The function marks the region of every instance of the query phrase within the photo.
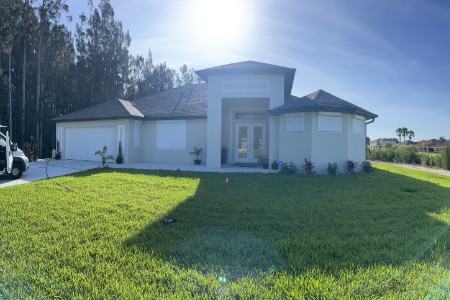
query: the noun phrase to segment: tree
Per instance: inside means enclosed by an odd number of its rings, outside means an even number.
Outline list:
[[[444,145],[446,141],[447,140],[443,137],[445,136],[441,136],[440,135],[439,140],[441,143],[441,145]]]
[[[396,131],[396,133],[399,138],[400,143],[401,143],[402,129],[403,128],[397,128]]]
[[[129,55],[128,50],[131,40],[128,32],[123,31],[121,22],[114,20],[114,12],[109,0],[101,0],[97,8],[93,9],[92,1],[90,1],[92,13],[87,18],[83,13],[80,17],[80,23],[76,25],[77,68],[77,72],[80,76],[77,79],[77,89],[80,97],[79,101],[82,107],[89,106],[109,100],[123,97],[129,74]]]
[[[415,135],[414,131],[410,130],[408,130],[407,133],[407,135],[409,139],[410,142]]]
[[[401,133],[403,137],[403,140],[406,141],[406,137],[408,133],[408,128],[404,127],[402,128],[401,129]]]
[[[176,80],[176,84],[177,86],[181,86],[191,84],[195,84],[200,83],[203,81],[195,74],[195,70],[193,68],[189,69],[188,68],[186,64],[184,64],[180,69],[180,73],[176,75],[177,79]]]

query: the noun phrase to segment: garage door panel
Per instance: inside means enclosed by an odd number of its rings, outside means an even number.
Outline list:
[[[97,155],[96,157],[95,152],[98,150],[102,150],[103,146],[108,146],[108,153],[114,155],[114,149],[115,145],[114,140],[114,127],[93,127],[91,128],[66,128],[66,159],[88,160],[93,161],[99,161],[102,159]]]

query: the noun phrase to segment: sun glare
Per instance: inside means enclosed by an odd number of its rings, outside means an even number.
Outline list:
[[[192,6],[192,36],[195,37],[197,43],[202,44],[207,44],[211,46],[217,46],[228,45],[240,42],[245,36],[248,31],[250,14],[247,6],[249,1],[231,0],[195,0]]]

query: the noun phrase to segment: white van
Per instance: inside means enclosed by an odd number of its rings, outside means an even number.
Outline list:
[[[11,179],[19,179],[22,175],[29,167],[29,161],[22,151],[17,147],[17,143],[11,143],[8,132],[7,131],[5,135],[0,132],[0,175],[7,175]]]

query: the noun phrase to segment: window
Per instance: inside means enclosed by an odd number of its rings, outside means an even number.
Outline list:
[[[352,119],[352,132],[358,134],[363,134],[364,132],[364,119],[360,117],[357,116]]]
[[[134,147],[140,147],[141,143],[141,128],[142,122],[140,121],[135,121],[134,130]]]
[[[291,132],[303,132],[304,130],[304,117],[301,115],[297,115],[299,116],[287,116],[286,119],[286,131]]]
[[[175,121],[171,120],[172,121],[156,121],[156,148],[159,150],[165,149],[182,150],[186,149],[186,120]]]
[[[341,115],[340,113],[320,113],[319,111],[318,120],[318,131],[321,132],[341,132],[342,128],[342,124]]]

